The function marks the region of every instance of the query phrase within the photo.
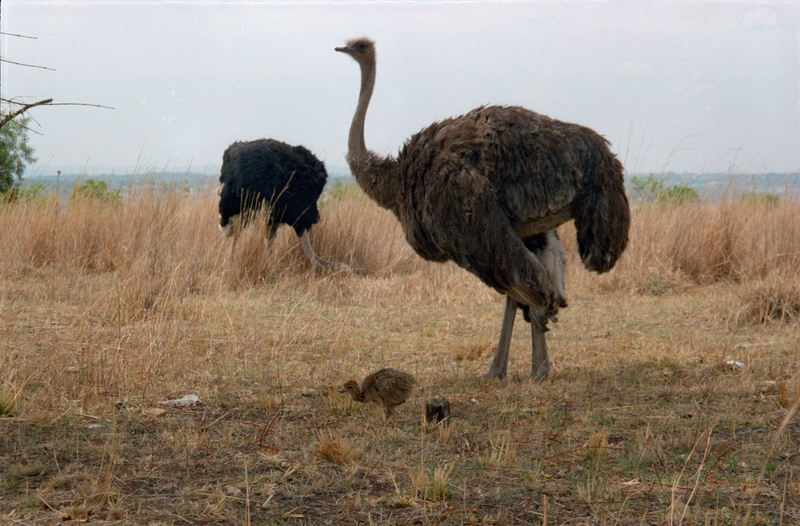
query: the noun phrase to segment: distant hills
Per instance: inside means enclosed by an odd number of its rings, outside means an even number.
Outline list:
[[[736,174],[718,174],[669,173],[665,174],[652,174],[663,181],[665,186],[685,185],[694,189],[704,198],[719,196],[728,189],[739,193],[748,192],[800,195],[800,173]],[[88,179],[103,180],[113,189],[118,188],[124,189],[149,184],[161,185],[178,184],[187,184],[199,191],[218,183],[218,173],[211,174],[187,172],[156,172],[143,174],[99,174],[86,175],[72,174],[29,176],[23,179],[21,187],[42,183],[47,191],[55,191],[57,187],[60,193],[65,193],[77,183]],[[329,184],[335,181],[353,182],[350,172],[345,169],[329,170]],[[651,174],[628,174],[628,176],[649,177]]]

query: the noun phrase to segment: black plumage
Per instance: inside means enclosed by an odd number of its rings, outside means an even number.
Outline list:
[[[310,261],[326,270],[344,268],[339,264],[332,264],[316,256],[311,248],[308,232],[320,219],[317,203],[327,181],[327,174],[324,164],[303,146],[294,146],[272,139],[261,139],[247,142],[234,142],[225,151],[219,180],[221,184],[219,205],[220,228],[226,235],[236,237],[240,229],[253,219],[254,213],[263,206],[267,206],[270,246],[280,224],[285,224],[294,228]]]
[[[324,164],[303,146],[293,146],[271,139],[261,139],[247,142],[234,142],[225,151],[219,180],[222,185],[219,204],[220,224],[222,228],[228,226],[231,218],[244,213],[243,222],[247,222],[248,214],[260,207],[265,202],[270,208],[269,218],[273,231],[281,224],[291,225],[299,236],[320,220],[317,202],[326,184],[327,174]]]

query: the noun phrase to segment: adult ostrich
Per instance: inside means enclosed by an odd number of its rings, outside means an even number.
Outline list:
[[[220,179],[221,186],[219,203],[220,229],[226,237],[232,237],[231,252],[232,257],[239,232],[261,206],[267,206],[269,227],[268,248],[272,245],[278,227],[283,223],[292,226],[300,239],[305,254],[314,266],[325,271],[343,269],[344,265],[331,263],[317,256],[310,243],[309,229],[320,220],[317,201],[325,186],[327,174],[324,164],[303,146],[293,146],[271,139],[260,139],[246,142],[234,142],[224,151]]]
[[[554,320],[559,308],[568,306],[564,291],[563,254],[554,228],[574,218],[580,255],[585,268],[600,273],[611,270],[627,244],[630,212],[624,189],[623,166],[608,148],[608,141],[589,128],[555,120],[518,106],[483,106],[461,116],[437,122],[409,138],[396,157],[382,157],[365,148],[364,124],[376,77],[375,42],[361,37],[334,49],[352,56],[361,68],[361,86],[358,102],[349,132],[347,160],[358,185],[381,206],[392,211],[401,223],[406,239],[420,256],[429,261],[453,261],[507,297],[503,324],[496,354],[487,376],[505,377],[515,313],[520,304],[532,329],[532,378],[546,378],[550,367],[545,338],[549,318]]]

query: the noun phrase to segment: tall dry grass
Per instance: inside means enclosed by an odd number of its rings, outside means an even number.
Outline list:
[[[786,198],[777,203],[740,201],[733,199],[672,204],[649,204],[636,209],[633,215],[628,247],[615,268],[607,277],[598,280],[582,270],[575,251],[574,228],[571,224],[562,227],[561,235],[569,261],[568,282],[618,289],[647,294],[661,294],[688,286],[727,282],[743,284],[783,284],[789,287],[797,283],[800,272],[800,202]]]
[[[105,273],[112,277],[127,319],[140,315],[169,298],[227,288],[234,289],[278,281],[282,277],[311,271],[292,229],[281,228],[268,258],[264,222],[257,221],[242,234],[233,258],[229,259],[229,245],[217,232],[216,196],[213,188],[198,194],[147,186],[130,190],[122,202],[87,199],[59,203],[53,196],[0,206],[0,221],[5,225],[0,235],[0,263],[5,274],[36,272],[51,268],[74,278],[86,273]],[[574,228],[570,223],[561,227],[560,233],[567,257],[568,288],[614,289],[656,295],[689,286],[725,282],[792,286],[798,279],[800,264],[800,202],[786,198],[777,203],[730,200],[640,206],[634,212],[628,247],[614,270],[601,278],[582,270],[575,248]],[[312,229],[312,243],[323,258],[347,263],[359,274],[385,277],[422,271],[431,277],[442,272],[439,266],[424,262],[412,252],[393,214],[379,208],[354,186],[321,203],[321,222]]]

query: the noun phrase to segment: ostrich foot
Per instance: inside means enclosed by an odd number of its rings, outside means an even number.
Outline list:
[[[316,261],[312,261],[316,268],[324,273],[328,274],[347,271],[347,270],[351,270],[349,266],[343,263],[335,262],[330,262],[321,258],[317,257]]]
[[[315,268],[326,274],[344,271],[349,269],[349,266],[343,263],[336,263],[330,262],[316,255],[311,245],[309,231],[305,229],[300,238],[302,248],[306,256]]]
[[[537,368],[533,367],[531,372],[530,377],[533,381],[539,382],[547,378],[549,374],[550,369],[550,365],[549,361],[546,363],[542,364]]]
[[[485,374],[480,376],[480,378],[485,379],[490,379],[495,378],[499,380],[501,380],[505,378],[506,374],[505,372],[496,371],[492,371],[490,368],[490,371]]]

